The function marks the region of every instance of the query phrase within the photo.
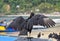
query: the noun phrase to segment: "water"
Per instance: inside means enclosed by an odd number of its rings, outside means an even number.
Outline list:
[[[15,37],[13,37],[5,36],[0,36],[0,40],[2,41],[6,40],[4,41],[10,41],[8,40],[13,41],[17,38]],[[0,20],[5,19],[6,19],[6,22],[8,22],[13,19],[19,16],[0,16]],[[57,24],[60,23],[60,16],[47,16],[50,18],[54,20]],[[33,31],[38,31],[36,30],[41,31],[47,31],[47,29],[35,29],[37,30],[34,29]],[[24,19],[25,17],[25,19],[29,17],[27,16],[23,16]],[[7,32],[7,34],[8,34],[8,33]]]
[[[19,16],[0,16],[0,20],[6,19],[6,22],[10,22],[9,21],[14,19]],[[28,16],[23,16],[24,19],[28,18]]]
[[[17,39],[16,37],[5,36],[1,36],[0,34],[0,40],[3,41],[13,41]]]
[[[0,16],[0,20],[6,19],[6,22],[10,22],[9,21],[14,19],[15,18],[19,16]],[[58,24],[60,24],[60,16],[47,16],[52,19],[54,20],[52,21],[54,21]],[[24,19],[27,19],[29,17],[27,16],[23,16]],[[39,27],[35,28],[38,29],[39,29]],[[40,27],[40,29],[41,29],[41,28]],[[42,29],[43,29],[43,28],[42,27]]]
[[[0,20],[6,19],[6,22],[8,22],[13,19],[19,16],[0,16]],[[60,16],[47,16],[52,19],[56,22],[60,23]],[[29,17],[27,16],[23,16],[24,19],[27,19]]]

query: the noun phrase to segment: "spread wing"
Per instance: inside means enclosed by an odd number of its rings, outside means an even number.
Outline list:
[[[44,22],[44,24],[47,26],[45,27],[50,27],[53,26],[51,27],[55,26],[56,23],[51,19],[49,18],[43,18]]]
[[[19,30],[17,29],[21,30],[21,24],[26,20],[21,16],[20,16],[16,18],[15,17],[14,21],[9,24],[8,27],[11,27],[15,29],[15,30]]]
[[[27,19],[26,20],[22,17],[21,16],[15,19],[10,25],[11,28],[11,26],[17,29],[17,27],[19,31],[22,29],[24,29],[31,33],[33,26],[34,25],[41,25],[45,27],[46,25],[47,28],[53,26],[51,27],[55,26],[55,22],[51,19],[46,16],[42,15],[41,15],[37,14],[39,15],[34,15]]]
[[[42,15],[36,15],[34,16],[30,19],[29,19],[28,23],[33,23],[33,25],[39,25],[49,27],[53,26],[52,27],[56,24],[53,20],[46,16]]]

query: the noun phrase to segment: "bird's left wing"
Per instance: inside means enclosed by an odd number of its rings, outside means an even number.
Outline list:
[[[48,18],[43,18],[44,24],[48,27],[53,26],[51,27],[55,26],[56,23],[51,19],[47,17]]]

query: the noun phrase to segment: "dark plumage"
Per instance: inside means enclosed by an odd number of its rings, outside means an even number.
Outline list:
[[[47,28],[53,26],[51,27],[55,26],[55,22],[51,19],[46,16],[37,14],[38,15],[34,15],[33,11],[30,16],[30,17],[27,18],[29,19],[24,19],[23,17],[19,17],[14,20],[12,24],[9,25],[13,27],[15,27],[13,28],[20,30],[18,31],[22,31],[22,29],[28,30],[26,31],[30,33],[31,33],[32,29],[33,29],[33,25],[40,25],[45,27],[46,25]]]
[[[34,16],[34,13],[33,12],[31,13],[30,17],[28,17],[28,19],[25,19],[22,16],[20,16],[14,19],[14,21],[11,23],[9,24],[7,28],[10,27],[14,28],[15,30],[19,30],[20,32],[24,32],[24,30],[27,32],[28,31],[28,28],[27,28],[27,22],[32,16]],[[23,30],[23,29],[25,29]],[[20,34],[22,34],[20,33]]]
[[[21,30],[21,26],[22,22],[26,21],[25,20],[22,16],[18,16],[20,17],[15,18],[13,22],[8,25],[8,27],[11,27],[15,29],[16,30]]]
[[[43,15],[34,15],[31,19],[28,20],[28,28],[29,30],[32,30],[33,27],[33,25],[40,25],[45,27],[46,26],[47,28],[55,25],[55,22],[51,19],[46,16]],[[30,25],[31,24],[31,25]],[[31,26],[31,27],[30,26]],[[29,28],[30,28],[30,29]],[[31,31],[30,31],[31,32]]]

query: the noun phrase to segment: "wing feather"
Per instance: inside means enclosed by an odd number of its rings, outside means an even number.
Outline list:
[[[55,23],[52,19],[48,18],[43,18],[44,22],[45,25],[50,27],[51,25],[52,27],[56,24]]]

